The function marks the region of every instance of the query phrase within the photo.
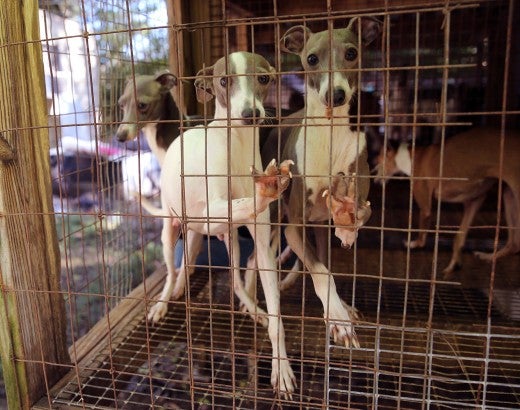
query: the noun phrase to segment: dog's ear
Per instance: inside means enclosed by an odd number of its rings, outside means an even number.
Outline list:
[[[201,103],[207,102],[211,100],[214,96],[213,83],[213,75],[214,67],[210,66],[202,69],[198,71],[194,84],[196,92],[197,101]]]
[[[271,78],[271,82],[272,80],[273,82],[276,77],[277,70],[274,67],[270,66],[269,67],[269,73]]]
[[[155,78],[155,82],[156,80],[162,87],[163,91],[168,91],[172,88],[177,85],[178,82],[177,77],[168,71],[164,71],[159,73],[158,73]]]
[[[357,17],[352,19],[351,19],[347,27],[347,29],[358,35],[359,31],[359,27],[361,24],[361,39],[362,45],[366,46],[378,38],[382,30],[382,22],[374,18],[367,17],[361,18]]]
[[[280,41],[281,50],[287,52],[299,55],[302,51],[306,42],[312,33],[310,29],[303,25],[299,25],[291,28],[284,34]]]

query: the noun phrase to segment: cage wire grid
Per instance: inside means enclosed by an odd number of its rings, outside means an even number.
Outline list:
[[[223,251],[221,242],[208,240],[203,247],[210,260],[197,263],[183,299],[170,302],[167,316],[156,326],[146,322],[145,311],[161,286],[135,288],[140,282],[163,276],[159,234],[163,220],[146,214],[129,192],[134,188],[142,192],[149,181],[151,198],[158,197],[157,179],[148,181],[141,165],[150,161],[144,150],[144,138],[124,147],[112,138],[121,118],[117,102],[128,78],[168,68],[167,42],[168,24],[154,1],[83,1],[78,32],[47,33],[48,61],[52,79],[51,140],[55,142],[53,177],[55,209],[62,254],[62,285],[69,317],[69,342],[81,344],[94,326],[104,330],[97,346],[76,363],[75,347],[70,348],[74,369],[37,404],[36,408],[190,408],[389,408],[517,408],[520,399],[520,340],[518,336],[518,255],[486,263],[464,252],[462,274],[453,280],[442,280],[441,271],[449,262],[451,245],[462,215],[460,207],[433,202],[433,223],[426,248],[417,252],[402,250],[401,239],[416,235],[416,209],[408,177],[397,177],[383,185],[370,184],[371,218],[361,232],[353,250],[340,249],[332,231],[328,258],[341,298],[361,312],[355,327],[362,347],[353,350],[334,345],[324,324],[322,307],[307,271],[292,288],[281,293],[281,301],[287,348],[299,387],[291,399],[275,396],[270,385],[271,348],[267,332],[239,309],[228,270],[211,262],[212,255]],[[354,126],[367,127],[372,159],[391,143],[392,131],[410,130],[415,140],[444,143],[454,132],[484,119],[518,123],[518,106],[511,110],[501,104],[509,92],[505,81],[497,87],[499,105],[490,104],[488,83],[497,71],[487,59],[497,57],[507,63],[504,69],[514,81],[518,58],[512,53],[511,35],[505,37],[503,53],[491,49],[500,41],[490,37],[498,23],[510,35],[516,2],[461,1],[456,5],[382,7],[371,9],[359,2],[360,13],[384,20],[382,38],[362,52],[361,89],[354,105],[360,112],[351,116]],[[295,9],[291,15],[279,13],[280,2],[211,0],[203,14],[172,29],[196,39],[199,54],[210,62],[242,46],[269,57],[279,79],[267,98],[275,119],[292,108],[294,91],[282,78],[282,74],[300,74],[300,61],[282,53],[276,43],[287,28],[300,23],[319,31],[329,21],[345,21],[355,14],[331,1],[306,14]],[[90,102],[89,120],[82,120],[96,136],[94,145],[83,148],[81,137],[70,152],[66,143],[72,129],[77,138],[81,132],[58,108],[59,86],[72,81],[77,61],[68,62],[69,71],[51,60],[59,53],[59,39],[77,38],[85,30],[95,41],[100,73],[87,75],[90,96],[95,94],[94,78],[99,77],[99,101]],[[471,250],[491,249],[505,240],[506,221],[497,218],[500,189],[491,192],[468,237],[466,247]],[[131,312],[118,311],[124,326],[102,316],[128,299],[136,303]],[[199,67],[190,67],[183,55],[185,71],[180,81],[191,82]],[[130,166],[139,169],[136,183],[127,173]],[[211,117],[211,107],[197,108],[206,120]],[[376,112],[364,108],[376,94]],[[258,283],[258,302],[265,309],[265,299]],[[473,98],[481,91],[487,100],[478,105]],[[400,88],[411,89],[413,94],[399,97]],[[57,14],[49,1],[42,9]],[[436,102],[424,108],[420,102],[429,99]],[[435,90],[434,96],[424,95],[423,90]],[[280,266],[280,277],[291,267]],[[453,99],[459,99],[457,107],[449,106]]]

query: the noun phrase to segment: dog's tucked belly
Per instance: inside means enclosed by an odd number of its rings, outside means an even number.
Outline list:
[[[493,179],[477,179],[479,180],[465,181],[446,181],[442,182],[441,188],[440,192],[437,185],[434,190],[434,196],[439,199],[439,192],[440,194],[440,199],[446,202],[459,203],[469,201],[481,196],[488,191],[495,182]]]

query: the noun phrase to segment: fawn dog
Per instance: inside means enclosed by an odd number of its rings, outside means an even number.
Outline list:
[[[170,218],[165,220],[161,237],[167,270],[167,279],[159,300],[149,311],[148,318],[155,323],[164,317],[174,287],[184,288],[187,274],[185,267],[192,265],[201,245],[201,234],[215,235],[223,239],[228,249],[232,263],[234,292],[251,314],[266,313],[259,309],[244,288],[240,277],[239,254],[237,227],[243,224],[247,227],[255,243],[257,265],[266,300],[268,315],[268,332],[272,345],[272,363],[271,384],[283,394],[290,396],[295,389],[296,381],[287,357],[283,324],[280,318],[280,298],[274,253],[270,248],[270,226],[269,205],[289,186],[291,161],[283,161],[278,169],[273,159],[262,175],[253,168],[261,165],[258,125],[265,116],[263,101],[274,76],[274,70],[264,58],[256,54],[241,52],[236,52],[220,59],[212,66],[199,71],[195,84],[198,101],[207,101],[215,96],[215,119],[204,127],[199,126],[186,131],[170,145],[165,155],[161,176],[161,208],[169,213]],[[174,246],[182,227],[186,246],[184,261],[176,278],[174,267]]]
[[[413,196],[420,210],[418,238],[405,244],[413,249],[425,247],[427,232],[431,222],[431,211],[433,197],[445,202],[462,203],[464,208],[461,224],[453,244],[451,260],[448,266],[442,271],[447,280],[461,264],[461,250],[464,245],[469,227],[485,198],[488,191],[500,178],[503,182],[503,195],[505,218],[509,228],[507,244],[495,253],[474,252],[483,260],[490,260],[520,251],[520,132],[506,131],[502,167],[500,163],[500,146],[501,132],[497,129],[482,127],[463,132],[452,137],[445,142],[443,154],[440,145],[432,145],[424,147],[416,147],[412,158],[412,147],[407,144],[401,144],[397,150],[389,149],[379,156],[377,170],[378,177],[388,177],[400,172],[412,177]]]

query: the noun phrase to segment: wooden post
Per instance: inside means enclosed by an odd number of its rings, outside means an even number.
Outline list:
[[[54,382],[68,370],[65,364],[70,362],[66,345],[64,296],[60,293],[60,258],[52,204],[49,159],[49,148],[42,51],[39,39],[38,0],[19,0],[15,1],[0,1],[0,351],[9,408],[28,408],[48,390]]]
[[[211,33],[215,29],[209,28],[192,32],[186,29],[180,30],[179,25],[186,23],[201,23],[210,21],[210,10],[213,1],[203,0],[166,0],[168,16],[169,32],[169,65],[172,72],[179,76],[194,76],[205,65],[213,65],[212,46],[212,37]],[[185,113],[192,115],[196,113],[203,114],[203,106],[197,102],[194,96],[193,81],[185,81],[181,92],[175,93],[174,98]]]

